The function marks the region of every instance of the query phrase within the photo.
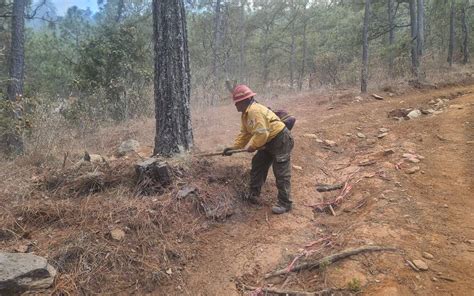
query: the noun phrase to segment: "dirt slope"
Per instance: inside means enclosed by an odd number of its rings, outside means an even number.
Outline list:
[[[355,280],[365,295],[472,295],[474,288],[474,245],[468,241],[474,239],[474,190],[474,86],[415,92],[401,96],[387,97],[383,102],[367,98],[359,102],[349,99],[326,103],[319,98],[308,96],[277,103],[288,107],[299,119],[294,134],[297,141],[292,163],[303,168],[293,171],[294,210],[288,215],[272,216],[269,209],[275,197],[274,182],[271,178],[265,187],[263,208],[249,206],[240,215],[201,234],[193,246],[199,250],[195,258],[186,268],[185,284],[170,293],[193,295],[242,295],[235,283],[242,282],[254,286],[270,284],[274,287],[310,291],[316,291],[326,288],[347,288],[348,283]],[[361,255],[340,261],[321,271],[306,271],[296,275],[264,281],[264,274],[278,268],[287,266],[304,245],[321,238],[328,238],[329,243],[321,246],[314,256],[319,257],[345,248],[369,244],[388,245],[398,248],[398,252]],[[198,145],[211,147],[229,140],[238,127],[238,116],[233,117],[229,106],[214,110],[213,118],[219,129],[203,128],[205,119],[197,120],[198,134]],[[334,198],[337,192],[320,194],[315,189],[315,184],[344,182],[354,171],[353,188],[340,207],[336,209],[337,217],[325,212],[314,212],[310,206],[324,199]],[[397,108],[432,108],[437,98],[446,99],[439,107],[442,113],[433,115],[423,115],[416,119],[398,121],[387,117],[388,112]],[[429,265],[429,271],[416,272],[405,261],[421,258]],[[321,139],[335,141],[338,146],[331,148],[303,135],[310,133],[315,134]],[[404,153],[420,155],[420,163],[402,162]],[[249,156],[239,156],[225,162],[249,165]],[[377,138],[380,128],[387,128],[390,132],[383,138]],[[366,159],[375,160],[375,164],[361,167],[357,165]],[[419,166],[420,170],[411,175],[405,172],[414,166]],[[391,147],[393,154],[384,157],[381,152]],[[422,258],[422,252],[433,254],[433,259]],[[363,133],[365,138],[358,137],[356,133]],[[348,294],[347,290],[337,293]]]
[[[296,144],[293,156],[293,193],[295,206],[291,214],[273,216],[269,210],[277,195],[272,175],[264,188],[261,207],[252,206],[236,197],[244,191],[251,158],[249,154],[203,159],[190,155],[169,160],[176,180],[168,187],[141,187],[134,183],[134,163],[151,154],[153,119],[106,128],[83,140],[92,151],[109,157],[107,161],[76,168],[76,161],[83,157],[82,146],[74,142],[68,147],[77,149],[70,154],[70,163],[63,168],[62,153],[49,162],[31,155],[2,163],[0,169],[0,252],[31,252],[47,258],[60,271],[53,287],[37,294],[70,295],[244,295],[241,284],[304,291],[331,289],[331,295],[348,295],[360,292],[367,295],[472,295],[474,272],[474,204],[472,191],[474,186],[474,86],[454,86],[436,90],[414,91],[392,96],[384,92],[385,100],[378,101],[370,97],[357,98],[348,90],[324,95],[304,94],[289,98],[273,98],[267,105],[288,108],[298,119],[294,133]],[[195,111],[193,115],[197,148],[206,151],[222,148],[231,143],[239,127],[239,115],[231,105]],[[396,252],[368,253],[351,257],[322,268],[264,280],[265,273],[288,266],[297,255],[304,254],[297,262],[319,258],[346,249],[371,244],[396,247]],[[350,190],[335,209],[335,217],[329,210],[313,211],[317,203],[334,200],[341,190],[323,193],[316,192],[317,183],[333,184],[345,182]],[[121,158],[110,155],[121,142],[132,137],[143,144],[138,153]],[[395,120],[386,114],[406,114],[401,108],[419,108],[428,113],[411,120]],[[406,262],[422,259],[428,266],[428,271],[416,272]],[[118,227],[126,233],[122,240],[114,239],[110,232]],[[194,188],[188,197],[179,195],[184,188]],[[156,193],[142,194],[143,190],[156,189]],[[85,178],[90,173],[103,179]],[[381,127],[388,130],[382,137]],[[407,172],[418,166],[412,175]]]

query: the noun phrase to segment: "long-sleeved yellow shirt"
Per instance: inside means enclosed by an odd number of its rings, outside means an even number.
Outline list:
[[[248,106],[247,110],[241,114],[241,128],[240,133],[236,138],[234,144],[234,149],[241,149],[248,145],[253,148],[257,149],[262,147],[274,138],[285,128],[285,124],[279,119],[277,115],[266,107],[256,102]]]

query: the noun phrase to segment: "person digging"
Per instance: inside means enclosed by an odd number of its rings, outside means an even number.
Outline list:
[[[290,157],[294,144],[294,140],[290,131],[282,120],[271,110],[255,101],[254,97],[256,94],[247,85],[238,85],[233,89],[232,98],[238,112],[242,112],[241,119],[241,128],[240,133],[236,138],[233,146],[224,149],[223,155],[228,156],[233,155],[232,150],[241,149],[246,147],[246,151],[250,153],[257,152],[253,157],[252,162],[250,186],[250,191],[247,197],[249,202],[258,204],[262,186],[265,182],[268,174],[269,169],[272,165],[278,191],[278,201],[272,208],[273,214],[282,214],[291,210],[292,206],[291,193],[291,168]]]

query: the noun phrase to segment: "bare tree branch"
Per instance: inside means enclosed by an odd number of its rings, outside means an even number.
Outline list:
[[[390,31],[392,29],[399,28],[403,28],[411,26],[409,25],[411,24],[407,24],[403,25],[394,25],[393,27],[389,27],[389,28],[383,31],[373,35],[374,36],[370,36],[369,39],[371,41],[376,39],[384,35]]]
[[[41,0],[41,1],[34,9],[32,13],[32,14],[25,13],[27,14],[25,14],[25,18],[29,19],[33,19],[36,15],[39,9],[42,7],[46,4],[46,0]]]

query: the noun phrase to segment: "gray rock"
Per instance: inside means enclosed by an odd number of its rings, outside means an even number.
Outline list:
[[[414,260],[412,262],[419,270],[423,271],[427,271],[429,268],[427,264],[422,260],[418,259]]]
[[[17,253],[0,253],[0,295],[12,295],[19,294],[26,291],[49,288],[52,285],[57,272],[47,261],[45,258],[28,253],[27,254]]]
[[[463,109],[464,107],[463,105],[459,104],[453,104],[448,107],[451,109]]]
[[[184,187],[178,191],[177,195],[178,199],[183,199],[187,197],[188,195],[196,193],[197,189],[195,187],[191,186],[186,186]]]
[[[125,237],[125,233],[122,229],[116,228],[112,230],[111,229],[110,234],[113,240],[119,241],[123,240]]]
[[[327,146],[333,147],[337,145],[335,141],[329,140],[324,140],[324,144],[329,145]]]
[[[300,166],[294,165],[292,166],[294,170],[295,169],[301,171],[304,169]]]
[[[434,114],[436,111],[435,110],[430,108],[431,109],[424,110],[429,114]]]
[[[420,110],[416,109],[412,111],[407,114],[407,118],[408,117],[411,119],[415,119],[421,116],[422,114]]]
[[[385,128],[380,128],[379,131],[381,133],[388,133],[389,131],[389,129]]]
[[[408,153],[404,153],[406,154],[403,154],[404,159],[405,159],[410,162],[415,163],[419,163],[420,161],[419,157],[417,157],[419,156],[414,154]]]
[[[366,138],[366,137],[363,133],[359,132],[358,131],[357,136],[360,138]]]
[[[378,134],[377,137],[378,138],[380,139],[383,138],[389,134],[386,132],[384,133]]]
[[[119,156],[123,156],[130,152],[137,152],[138,149],[140,145],[139,142],[133,139],[132,139],[122,142],[117,151],[117,153]]]
[[[434,256],[431,254],[427,252],[423,252],[422,254],[423,258],[431,260],[434,259]]]
[[[367,140],[367,144],[372,145],[376,143],[378,141],[376,139],[372,138],[371,138]]]
[[[413,174],[419,171],[420,169],[420,167],[419,166],[415,166],[411,168],[410,168],[405,172],[408,174]]]

